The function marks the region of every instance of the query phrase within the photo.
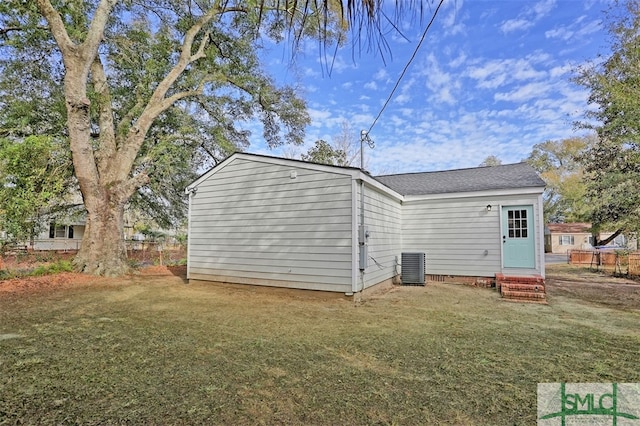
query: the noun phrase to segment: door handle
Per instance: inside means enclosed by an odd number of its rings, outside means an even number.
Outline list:
[[[502,236],[503,242],[504,243],[506,243],[506,236],[504,235]]]

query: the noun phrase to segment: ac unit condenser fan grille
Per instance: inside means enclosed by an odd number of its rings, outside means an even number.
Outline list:
[[[402,253],[401,257],[402,265],[401,280],[403,285],[425,285],[426,261],[426,257],[425,253]]]

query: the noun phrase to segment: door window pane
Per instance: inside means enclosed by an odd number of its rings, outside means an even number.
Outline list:
[[[523,210],[508,210],[508,232],[509,238],[528,238],[528,226],[527,209]]]

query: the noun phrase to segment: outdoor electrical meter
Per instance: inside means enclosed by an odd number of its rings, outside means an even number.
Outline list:
[[[362,272],[365,270],[368,264],[368,244],[369,232],[367,227],[361,225],[359,228],[359,268]]]

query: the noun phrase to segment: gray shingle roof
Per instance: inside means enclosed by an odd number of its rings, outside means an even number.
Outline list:
[[[402,195],[419,195],[481,191],[507,189],[514,189],[536,187],[544,187],[545,183],[528,163],[520,163],[488,167],[483,167],[433,172],[412,173],[380,176],[374,177],[380,182]]]

